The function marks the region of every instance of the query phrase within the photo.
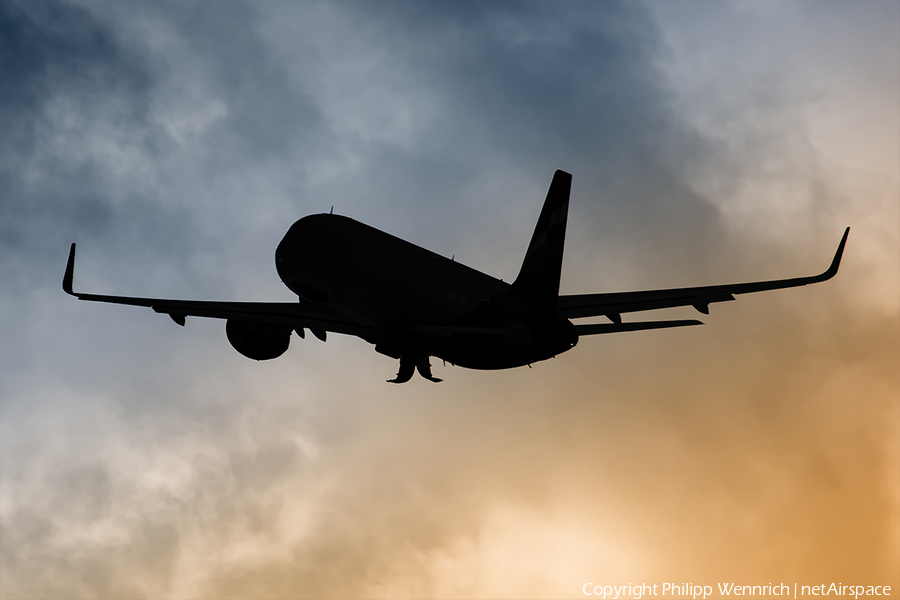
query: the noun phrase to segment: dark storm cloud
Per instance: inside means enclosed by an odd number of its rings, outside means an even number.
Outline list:
[[[4,216],[1,233],[6,284],[27,287],[35,283],[21,282],[19,252],[58,262],[59,250],[73,239],[107,240],[115,246],[136,248],[145,243],[173,258],[191,252],[197,231],[202,231],[204,211],[215,208],[220,199],[203,193],[221,184],[223,173],[234,173],[282,157],[299,138],[312,148],[316,140],[317,111],[284,85],[284,71],[270,59],[253,31],[253,11],[249,6],[236,4],[215,8],[206,4],[138,5],[124,7],[35,3],[5,3],[2,9],[3,45],[2,97],[4,134],[0,147],[4,193],[0,206]],[[202,128],[204,146],[217,151],[199,153],[188,147]],[[154,27],[166,32],[162,40],[154,38]]]
[[[465,2],[451,6],[403,3],[317,5],[340,43],[324,41],[313,25],[297,25],[318,14],[307,7],[262,6],[264,29],[280,47],[290,39],[335,55],[334,61],[318,64],[285,51],[283,56],[297,74],[295,80],[328,109],[335,104],[342,106],[330,121],[339,148],[349,149],[361,159],[358,174],[346,169],[366,187],[337,183],[336,206],[358,218],[448,254],[462,252],[461,258],[502,277],[513,276],[552,172],[559,167],[574,173],[572,234],[577,240],[606,239],[609,248],[629,244],[624,232],[638,224],[649,238],[670,239],[669,258],[686,264],[703,257],[699,241],[716,228],[716,211],[684,181],[684,165],[708,156],[713,149],[683,127],[670,107],[667,85],[657,66],[660,49],[655,27],[641,6],[625,3],[567,3],[565,8],[547,3],[487,4]],[[469,238],[497,239],[483,256],[464,252]],[[358,69],[357,75],[344,82],[346,69]],[[374,102],[353,101],[372,95]]]
[[[683,172],[684,164],[707,158],[712,148],[686,129],[672,112],[666,82],[657,65],[662,51],[655,28],[642,6],[618,3],[557,5],[544,3],[490,6],[466,3],[440,9],[409,9],[408,5],[389,5],[390,31],[409,55],[409,62],[427,86],[438,91],[446,105],[431,147],[465,161],[472,180],[491,180],[491,171],[501,164],[529,183],[534,197],[502,198],[504,205],[517,207],[523,219],[515,224],[526,232],[552,169],[561,168],[574,173],[573,214],[574,248],[586,230],[590,239],[607,241],[606,249],[631,245],[622,233],[636,231],[659,241],[672,236],[670,258],[686,264],[702,262],[702,239],[716,228],[716,210],[690,188]],[[477,198],[478,188],[455,195]]]
[[[256,11],[252,4],[233,3],[218,7],[196,3],[165,3],[161,5],[140,7],[137,20],[153,21],[157,27],[171,28],[166,35],[182,47],[187,59],[200,65],[200,75],[211,89],[202,91],[221,94],[226,98],[229,112],[220,132],[228,134],[210,141],[215,144],[228,144],[217,152],[216,159],[260,162],[292,152],[300,140],[311,150],[323,142],[318,131],[319,121],[317,109],[305,98],[287,85],[286,66],[273,60],[256,31]],[[178,72],[179,66],[174,62],[171,48],[162,40],[154,41],[152,35],[142,41],[150,46],[148,59],[152,61],[161,79]],[[133,8],[112,9],[108,18],[112,27],[120,27],[135,18]],[[190,81],[177,81],[180,86],[190,86]],[[132,32],[141,33],[139,26]]]
[[[77,105],[88,106],[102,98],[118,98],[119,118],[140,124],[146,121],[146,96],[150,83],[145,63],[122,50],[107,31],[85,10],[67,5],[11,2],[0,7],[0,48],[3,67],[0,77],[0,121],[4,134],[0,140],[0,176],[4,192],[0,203],[3,219],[0,237],[7,263],[14,251],[23,247],[36,248],[37,240],[65,222],[96,235],[109,224],[111,208],[97,192],[97,175],[90,164],[76,165],[72,170],[57,157],[48,157],[43,165],[32,164],[46,140],[40,139],[40,122],[50,101],[61,96]]]
[[[563,10],[551,4],[535,3],[488,5],[467,2],[439,7],[420,7],[393,4],[378,11],[381,18],[390,19],[390,32],[411,31],[398,45],[409,53],[412,66],[421,70],[420,76],[447,100],[447,118],[457,116],[465,125],[463,138],[454,140],[459,144],[470,142],[474,147],[487,146],[535,166],[551,161],[602,166],[612,157],[625,155],[647,134],[648,125],[663,125],[664,102],[653,60],[657,49],[652,27],[640,7],[615,2],[599,6],[577,2]]]
[[[3,192],[0,202],[0,263],[2,290],[3,371],[22,375],[4,378],[3,387],[27,380],[46,340],[61,297],[44,294],[59,287],[59,271],[69,243],[80,241],[76,286],[109,284],[124,292],[211,295],[222,291],[221,263],[234,257],[224,251],[216,261],[197,254],[219,247],[241,253],[244,249],[227,241],[233,230],[252,228],[253,219],[220,216],[266,204],[266,194],[239,185],[282,156],[295,138],[314,148],[317,113],[303,98],[285,87],[283,70],[271,60],[253,30],[253,10],[237,3],[224,8],[203,4],[139,5],[74,5],[56,2],[12,3],[0,7],[3,31],[0,82],[4,136],[0,139],[0,162]],[[115,333],[106,339],[128,345],[129,329],[110,327]],[[272,238],[262,238],[267,247],[263,259],[270,264]],[[6,407],[23,399],[6,394]],[[101,322],[83,325],[103,329]],[[220,288],[204,292],[204,285]]]

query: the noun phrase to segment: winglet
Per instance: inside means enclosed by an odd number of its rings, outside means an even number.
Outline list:
[[[849,235],[850,227],[847,227],[840,242],[830,266],[822,276],[823,280],[833,278],[837,273],[842,257],[843,252]]]
[[[62,284],[63,289],[67,294],[77,296],[73,291],[73,283],[74,265],[76,244],[72,243],[71,245],[67,263]]]

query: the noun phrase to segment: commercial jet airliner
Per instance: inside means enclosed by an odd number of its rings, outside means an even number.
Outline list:
[[[73,291],[75,244],[71,245],[63,281],[64,292],[83,300],[149,307],[183,326],[187,316],[225,319],[227,339],[240,354],[257,361],[277,358],[287,350],[293,333],[304,339],[306,329],[324,342],[327,332],[356,336],[374,345],[375,351],[399,360],[399,371],[390,383],[406,383],[416,371],[431,382],[442,381],[432,375],[430,360],[433,356],[460,367],[489,370],[519,367],[552,358],[575,347],[580,336],[698,325],[698,319],[626,322],[622,314],[689,305],[706,315],[711,303],[735,300],[734,295],[807,285],[831,279],[837,272],[850,228],[846,229],[829,268],[821,274],[797,278],[686,288],[559,296],[559,288],[572,175],[556,170],[519,274],[510,284],[344,216],[320,213],[299,219],[290,228],[275,251],[276,270],[286,286],[299,297],[297,302],[224,302],[159,299],[88,294]],[[605,316],[609,322],[574,324],[571,319]]]

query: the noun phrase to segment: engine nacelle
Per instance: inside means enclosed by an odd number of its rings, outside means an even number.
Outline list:
[[[241,354],[256,361],[273,359],[280,356],[287,350],[289,346],[292,329],[281,325],[251,322],[228,319],[226,323],[226,334],[230,344]]]

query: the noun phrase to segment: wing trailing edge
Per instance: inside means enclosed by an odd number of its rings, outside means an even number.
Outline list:
[[[568,318],[578,318],[605,315],[614,320],[622,313],[635,312],[682,306],[692,306],[703,314],[708,314],[709,304],[719,302],[735,300],[734,295],[809,285],[830,279],[837,274],[849,233],[850,228],[846,227],[830,266],[818,275],[786,279],[686,288],[559,296],[556,307]]]
[[[76,247],[74,242],[70,248],[62,285],[64,292],[81,300],[152,308],[157,313],[169,315],[175,323],[184,326],[186,317],[198,317],[240,320],[289,326],[293,329],[308,328],[320,339],[324,339],[324,331],[364,337],[371,336],[375,327],[355,322],[342,313],[330,307],[311,303],[287,302],[230,302],[183,300],[90,294],[73,291],[75,251]]]

